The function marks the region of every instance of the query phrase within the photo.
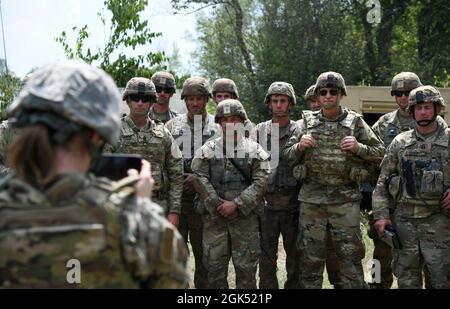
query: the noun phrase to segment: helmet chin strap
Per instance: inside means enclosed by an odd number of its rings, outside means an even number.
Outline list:
[[[429,125],[435,121],[437,117],[437,113],[436,104],[434,104],[434,116],[429,120],[425,120],[417,121],[415,118],[415,114],[412,115],[414,120],[416,121],[417,125],[422,126],[420,127],[425,127]]]

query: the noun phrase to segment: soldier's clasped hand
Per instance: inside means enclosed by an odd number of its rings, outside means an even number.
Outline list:
[[[302,136],[299,143],[298,144],[298,150],[301,152],[308,148],[315,147],[316,145],[316,141],[311,135],[307,134],[306,134]]]
[[[341,140],[340,145],[339,145],[342,150],[347,151],[348,151],[355,154],[358,152],[359,148],[359,144],[355,137],[353,136],[346,136]]]
[[[220,205],[218,206],[217,210],[219,213],[219,214],[228,219],[231,219],[236,216],[235,215],[237,212],[238,207],[236,203],[232,201],[225,201]]]

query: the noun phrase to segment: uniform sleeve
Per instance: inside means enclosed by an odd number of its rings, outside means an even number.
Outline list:
[[[140,283],[141,287],[148,288],[185,288],[189,280],[189,274],[187,268],[187,259],[188,255],[186,246],[182,237],[173,225],[170,224],[163,216],[163,211],[161,207],[153,203],[147,198],[141,199],[134,196],[126,201],[126,205],[123,210],[120,217],[120,231],[123,257],[126,267],[134,279]]]
[[[268,176],[270,172],[269,161],[268,162],[269,156],[258,144],[257,156],[252,161],[251,172],[252,170],[252,180],[251,185],[244,190],[239,196],[234,199],[234,202],[238,205],[238,209],[245,215],[249,215],[254,208],[259,206],[264,195],[266,190],[267,184]]]
[[[298,151],[298,145],[301,138],[306,132],[306,127],[303,119],[298,122],[298,126],[292,132],[286,143],[281,151],[281,160],[285,160],[292,166],[296,165],[300,160],[302,156],[302,152]]]
[[[167,137],[165,144],[166,161],[165,163],[168,173],[169,180],[168,201],[168,209],[169,213],[181,213],[181,200],[183,185],[183,160],[181,152],[178,147],[174,139],[167,129],[165,129]]]
[[[381,166],[381,171],[372,197],[373,211],[374,216],[375,220],[384,219],[389,219],[389,200],[392,198],[389,193],[385,185],[388,178],[396,175],[400,175],[398,157],[399,142],[395,139],[388,148],[387,152],[382,161]]]
[[[258,142],[258,133],[259,133],[258,131],[260,127],[259,123],[258,125],[254,126],[251,131],[249,137],[252,140],[256,142]]]
[[[194,181],[194,185],[196,190],[200,197],[204,202],[206,210],[212,215],[216,213],[216,209],[219,204],[219,197],[213,186],[210,181],[209,171],[210,169],[210,164],[209,157],[207,153],[208,148],[206,144],[199,148],[196,152],[192,162],[191,167],[195,177]]]
[[[379,140],[383,140],[384,133],[383,131],[383,127],[381,121],[381,117],[372,127],[373,132],[381,139]]]
[[[385,150],[384,146],[380,138],[374,133],[370,127],[362,118],[358,118],[355,130],[355,136],[359,144],[359,149],[356,155],[360,157],[364,160],[378,163],[382,160]]]

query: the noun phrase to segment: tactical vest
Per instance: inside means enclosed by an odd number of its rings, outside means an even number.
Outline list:
[[[170,109],[165,113],[156,113],[152,107],[149,111],[149,117],[153,120],[158,121],[162,121],[160,122],[165,123],[171,119],[177,117],[178,115],[179,114]]]
[[[0,186],[0,287],[13,288],[130,288],[139,287],[125,267],[122,259],[119,229],[119,212],[115,205],[107,201],[114,190],[109,182],[83,176],[76,179],[72,177],[61,180],[53,189],[56,196],[64,196],[64,181],[70,180],[68,193],[64,200],[52,201],[41,193],[22,181],[9,176]],[[72,283],[71,278],[76,281],[76,275],[71,275],[70,270],[75,274],[79,265],[80,283]]]
[[[355,126],[360,116],[351,111],[343,110],[348,114],[342,120],[333,122],[321,120],[320,112],[303,111],[303,118],[307,129],[305,134],[311,134],[316,141],[317,147],[305,149],[304,162],[308,175],[306,179],[307,182],[313,181],[313,182],[328,186],[338,186],[356,184],[355,176],[363,172],[362,165],[362,160],[350,152],[341,150],[339,146],[342,139],[347,136],[354,136]]]
[[[395,117],[399,114],[397,110],[396,112],[390,113],[386,115],[386,120],[387,126],[385,130],[383,138],[384,146],[387,148],[391,143],[396,136],[401,133],[409,130],[413,128],[414,126],[413,119],[411,119],[411,125],[407,126],[400,127],[401,125],[399,120],[395,121]]]
[[[245,189],[251,185],[251,184],[241,172],[236,168],[232,164],[227,158],[214,158],[210,160],[209,171],[210,181],[219,196],[224,199],[231,201],[242,193]],[[251,170],[251,160],[246,153],[246,158],[235,158],[233,159],[235,163],[251,179],[252,175]]]
[[[131,120],[125,116],[122,120],[122,125],[120,141],[119,140],[120,148],[115,151],[130,154],[138,154],[142,156],[151,163],[152,176],[155,181],[154,191],[159,191],[163,194],[167,192],[169,185],[169,177],[166,169],[165,168],[165,161],[166,157],[164,141],[166,134],[164,130],[164,124],[160,122],[156,122],[152,121],[152,129],[143,131],[135,131],[127,121]]]
[[[442,194],[450,187],[450,156],[449,152],[450,142],[450,129],[445,128],[445,131],[434,142],[417,140],[412,130],[405,133],[404,137],[406,142],[401,148],[398,155],[399,161],[399,170],[401,174],[391,180],[389,187],[390,194],[396,197],[399,203],[409,207],[413,217],[425,217],[434,212],[439,211]]]
[[[268,183],[266,193],[271,194],[286,194],[287,192],[298,191],[298,183],[293,174],[293,170],[288,161],[279,157],[278,166],[277,164],[276,168],[271,169],[271,172],[268,177]],[[261,134],[267,135],[267,149],[265,145],[261,145],[268,153],[268,149],[272,149],[272,140],[271,136],[272,120],[270,120],[265,122],[261,123],[258,129],[258,134],[260,134],[258,138],[258,142],[262,141],[261,140]],[[295,125],[295,122],[291,120],[286,129],[286,135],[280,136],[279,143],[279,152],[283,148],[289,138],[289,133]]]
[[[176,140],[183,155],[184,173],[192,173],[191,164],[197,149],[203,145],[209,140],[218,136],[220,129],[214,120],[214,116],[207,114],[207,118],[205,124],[203,125],[202,132],[194,132],[194,127],[190,122],[187,114],[182,114],[172,120],[173,121],[172,126],[171,133],[175,140]],[[181,140],[186,132],[189,132],[185,135],[189,137],[190,149],[190,155],[186,155],[183,144],[184,146],[187,143],[182,143]],[[194,137],[195,133],[201,136],[201,144],[199,143],[196,148]]]

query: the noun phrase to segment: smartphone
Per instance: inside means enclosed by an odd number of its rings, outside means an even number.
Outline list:
[[[141,168],[142,164],[142,156],[138,155],[130,154],[105,154],[93,163],[90,170],[93,174],[100,177],[104,177],[108,178],[112,180],[119,180],[128,176],[127,171],[130,169],[135,169],[139,172]]]

